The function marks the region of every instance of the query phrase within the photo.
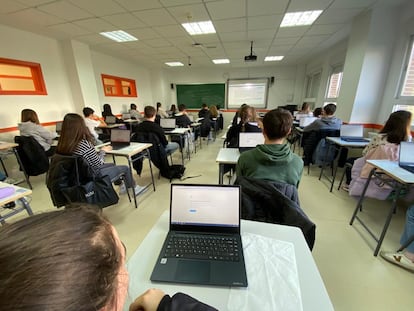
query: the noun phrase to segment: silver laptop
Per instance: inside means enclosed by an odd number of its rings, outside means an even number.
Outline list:
[[[340,138],[345,141],[350,142],[368,142],[369,140],[363,138],[363,125],[353,124],[342,124],[340,130]]]
[[[56,133],[60,134],[60,133],[62,129],[62,127],[63,121],[60,121],[56,122]]]
[[[131,114],[127,113],[123,113],[122,115],[122,119],[125,120],[127,120],[131,119]]]
[[[111,135],[110,139],[111,141],[111,145],[114,150],[118,150],[128,146],[130,145],[130,132],[129,130],[117,129],[112,129],[111,131]]]
[[[109,116],[105,117],[105,122],[108,124],[115,124],[116,122],[116,117],[114,116]]]
[[[314,122],[317,118],[318,117],[308,116],[310,115],[306,115],[299,118],[299,126],[303,128],[309,125]]]
[[[260,132],[240,132],[239,135],[239,148],[240,152],[241,152],[255,148],[257,145],[264,144],[264,137],[262,133]]]
[[[188,184],[171,184],[170,213],[170,228],[150,278],[153,281],[210,285],[247,287],[247,279],[240,232],[240,213],[241,201],[240,186]]]
[[[176,128],[176,119],[174,118],[161,118],[160,121],[160,125],[163,129],[168,130],[172,130]]]
[[[404,169],[412,173],[414,173],[414,143],[412,142],[401,142],[400,145],[399,162],[399,166]]]

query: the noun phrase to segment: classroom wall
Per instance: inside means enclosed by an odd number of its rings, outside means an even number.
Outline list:
[[[60,120],[64,114],[75,109],[68,79],[61,46],[58,41],[53,39],[1,25],[0,26],[0,55],[1,57],[40,63],[42,70],[48,94],[43,96],[17,95],[6,95],[0,96],[0,128],[4,128],[15,127],[20,118],[21,109],[28,108],[34,109],[38,114],[41,122],[47,122]]]

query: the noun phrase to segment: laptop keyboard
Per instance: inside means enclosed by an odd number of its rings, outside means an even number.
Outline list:
[[[193,259],[219,260],[226,261],[239,261],[239,247],[237,238],[233,237],[223,237],[200,235],[174,235],[168,241],[164,257],[184,258]]]

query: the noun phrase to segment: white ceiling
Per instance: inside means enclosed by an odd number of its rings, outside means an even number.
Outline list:
[[[264,63],[263,58],[268,55],[285,55],[284,60],[276,64],[290,65],[302,62],[319,51],[325,49],[348,36],[352,20],[357,15],[376,6],[389,5],[398,5],[411,0],[0,0],[0,23],[14,27],[27,30],[59,39],[74,39],[88,44],[92,49],[152,67],[162,67],[166,61],[180,61],[187,65],[189,57],[193,67],[216,66],[228,66],[233,67],[274,65],[277,63]],[[285,12],[310,10],[318,9],[325,10],[312,26],[285,28],[278,28]],[[180,24],[181,22],[212,20],[217,33],[209,35],[190,36]],[[139,41],[127,43],[117,43],[99,35],[100,31],[124,30],[137,37]],[[250,41],[254,41],[253,51],[258,57],[258,62],[246,64],[243,56],[250,54]],[[217,58],[229,58],[232,63],[224,65],[214,65],[211,60]],[[201,43],[202,47],[192,47],[193,43]]]

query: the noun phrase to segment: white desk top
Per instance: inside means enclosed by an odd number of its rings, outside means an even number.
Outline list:
[[[12,202],[18,200],[18,199],[32,194],[32,190],[24,188],[10,184],[2,182],[0,182],[0,188],[8,187],[12,187],[15,189],[15,193],[7,197],[0,199],[0,206],[2,206],[10,202]]]
[[[165,134],[181,134],[181,135],[191,131],[191,128],[176,128],[172,130],[165,131]]]
[[[0,141],[0,150],[5,150],[13,148],[18,146],[18,144],[16,143],[6,142]]]
[[[155,283],[150,281],[150,276],[158,256],[167,233],[168,227],[169,213],[165,212],[156,223],[139,247],[129,260],[127,266],[130,276],[129,295],[129,299],[134,299],[148,288],[159,288],[172,295],[177,292],[183,292],[192,296],[223,311],[227,310],[227,306],[230,292],[230,287],[199,286],[192,285],[161,283]],[[247,233],[252,233],[289,242],[294,244],[295,254],[299,279],[303,309],[306,311],[311,311],[315,310],[322,311],[334,310],[321,277],[300,229],[293,227],[242,220],[241,225],[242,234]]]
[[[123,120],[123,122],[130,123],[139,123],[140,121],[141,120],[133,119],[127,119]]]
[[[143,143],[131,142],[129,146],[116,150],[114,150],[106,151],[107,154],[111,154],[115,155],[122,156],[130,157],[141,152],[146,149],[152,146],[152,144],[148,143]]]
[[[367,164],[368,163],[381,170],[386,174],[393,178],[401,183],[408,184],[414,184],[414,174],[400,167],[399,168],[398,162],[396,162],[388,160],[367,160]]]
[[[202,125],[202,123],[198,122],[194,122],[189,126],[193,127],[197,127]]]
[[[216,158],[216,162],[220,164],[224,163],[225,164],[237,164],[238,159],[240,155],[239,149],[237,148],[221,148]]]
[[[108,129],[117,128],[122,126],[125,124],[119,123],[115,124],[109,124],[101,126],[101,125],[97,127],[103,129]]]
[[[369,142],[348,142],[343,140],[339,137],[327,137],[326,139],[342,147],[359,148],[363,148],[369,144]]]

